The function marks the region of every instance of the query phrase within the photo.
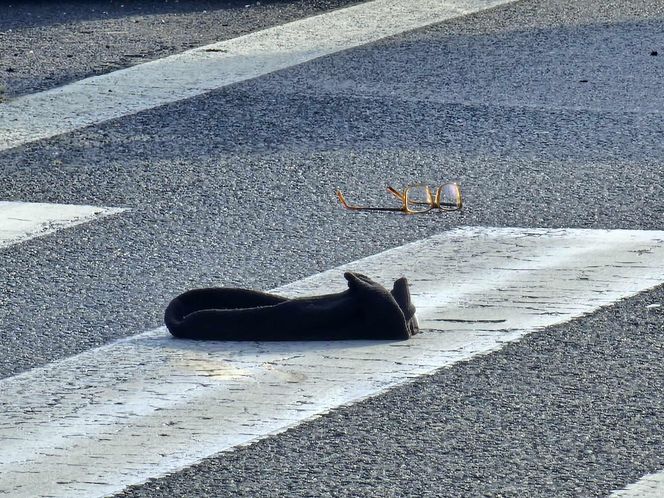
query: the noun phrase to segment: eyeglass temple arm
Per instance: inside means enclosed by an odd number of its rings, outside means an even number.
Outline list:
[[[344,208],[352,210],[380,211],[398,211],[396,212],[402,211],[402,208],[373,207],[356,206],[348,204],[344,196],[341,191],[337,190],[336,194],[340,202]]]
[[[395,189],[390,186],[387,186],[387,188],[388,192],[389,192],[398,199],[403,202],[404,200],[404,194]]]

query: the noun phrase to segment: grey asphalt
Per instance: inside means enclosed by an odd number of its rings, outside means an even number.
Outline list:
[[[0,153],[0,199],[130,207],[129,212],[5,249],[0,254],[0,375],[5,376],[161,325],[162,310],[172,296],[193,286],[226,285],[268,289],[376,252],[461,225],[650,229],[664,229],[663,97],[659,87],[664,71],[664,5],[657,1],[617,2],[524,1],[402,35],[175,104]],[[664,466],[664,361],[664,311],[646,305],[664,302],[663,286],[580,319],[542,331],[493,354],[449,368],[353,406],[345,407],[277,436],[213,458],[184,471],[128,490],[123,496],[601,496]],[[332,191],[339,186],[353,201],[388,202],[383,185],[415,181],[461,181],[467,206],[462,214],[413,216],[343,212]],[[77,78],[90,70],[85,56],[70,69],[63,58],[56,70],[24,69],[28,81],[33,70],[35,86],[11,83],[14,94]],[[142,52],[151,55],[165,34],[145,28]],[[58,34],[59,25],[44,21],[45,38]],[[297,3],[277,3],[273,9],[292,9]],[[173,17],[203,15],[192,8]],[[5,51],[8,33],[4,29],[0,43]],[[109,21],[127,23],[130,16]]]

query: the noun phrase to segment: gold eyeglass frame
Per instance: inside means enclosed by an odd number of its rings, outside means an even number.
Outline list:
[[[463,205],[460,185],[455,182],[449,182],[437,187],[435,195],[431,192],[431,188],[426,184],[413,184],[409,185],[401,192],[390,186],[386,188],[391,194],[402,202],[402,206],[398,208],[382,207],[372,207],[353,205],[349,204],[340,190],[336,190],[336,194],[343,207],[350,210],[363,211],[383,211],[402,212],[406,214],[422,214],[430,211],[433,209],[439,209],[443,211],[457,211],[461,210]],[[454,186],[458,197],[458,202],[452,204],[441,202],[441,195],[444,189],[450,186]],[[426,194],[426,201],[414,201],[409,198],[412,189],[424,187]],[[428,208],[423,210],[413,210],[408,206],[413,204],[428,205]]]

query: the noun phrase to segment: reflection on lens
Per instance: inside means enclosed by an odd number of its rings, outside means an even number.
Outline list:
[[[426,212],[432,208],[432,196],[429,187],[425,185],[414,185],[406,189],[406,206],[410,212]]]
[[[456,210],[461,209],[462,203],[461,194],[460,189],[458,185],[453,183],[443,185],[440,189],[440,208],[448,210]]]

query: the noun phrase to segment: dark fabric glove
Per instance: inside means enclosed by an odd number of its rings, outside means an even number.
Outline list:
[[[189,290],[172,300],[165,311],[165,324],[173,336],[188,339],[246,341],[330,340],[377,339],[406,340],[419,331],[414,306],[411,301],[407,281],[404,277],[395,281],[391,292],[362,274],[346,272],[344,276],[348,283],[348,290],[339,293],[309,297],[290,299],[276,295],[252,290],[228,288],[210,288]]]

